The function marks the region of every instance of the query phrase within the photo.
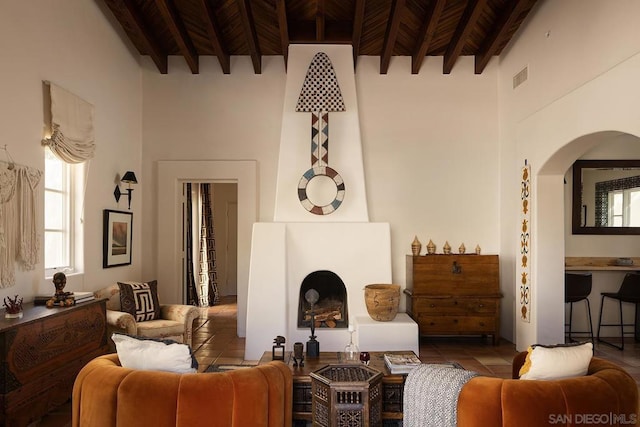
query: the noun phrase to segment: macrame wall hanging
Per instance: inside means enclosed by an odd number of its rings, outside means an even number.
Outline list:
[[[521,168],[520,221],[519,225],[520,243],[520,250],[517,269],[520,286],[520,317],[522,321],[530,323],[531,309],[531,258],[530,252],[531,248],[531,233],[530,229],[531,209],[531,201],[530,166],[525,160],[525,165]]]
[[[295,112],[311,112],[311,168],[304,173],[298,184],[298,197],[303,207],[308,211],[317,215],[327,215],[338,209],[344,200],[345,192],[345,185],[341,176],[328,165],[329,157],[329,112],[342,112],[346,111],[336,74],[331,62],[326,53],[320,52],[315,55],[309,66],[296,107]],[[308,185],[311,180],[320,176],[329,177],[334,183],[336,187],[336,193],[334,198],[330,203],[320,206],[311,201],[307,192]]]
[[[15,270],[16,264],[24,271],[34,270],[39,261],[40,243],[40,237],[37,231],[39,198],[37,194],[37,188],[42,176],[42,171],[34,168],[14,163],[5,144],[3,149],[6,153],[7,161],[0,160],[0,288],[7,288],[15,285]]]

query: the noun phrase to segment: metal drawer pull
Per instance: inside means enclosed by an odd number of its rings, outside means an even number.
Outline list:
[[[455,274],[461,274],[462,272],[462,267],[458,265],[456,261],[453,261],[452,269],[452,273]]]

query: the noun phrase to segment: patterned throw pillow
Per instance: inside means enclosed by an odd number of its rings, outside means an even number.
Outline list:
[[[118,282],[120,293],[121,310],[131,314],[137,322],[160,319],[160,306],[157,294],[157,280],[147,282],[140,283],[138,282]]]

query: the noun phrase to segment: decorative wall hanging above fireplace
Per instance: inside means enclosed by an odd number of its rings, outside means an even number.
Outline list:
[[[335,71],[327,54],[319,51],[314,57],[310,63],[296,107],[295,112],[311,112],[311,168],[304,173],[298,184],[298,198],[305,209],[316,215],[326,215],[332,213],[341,205],[345,195],[345,186],[342,177],[333,169],[328,166],[329,140],[329,112],[342,112],[346,110]],[[308,186],[311,180],[322,176],[329,177],[337,187],[333,200],[326,204],[320,205],[311,200],[308,193]]]

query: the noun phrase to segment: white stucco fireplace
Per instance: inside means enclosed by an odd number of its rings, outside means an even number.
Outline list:
[[[286,349],[291,350],[294,342],[306,343],[310,334],[310,328],[298,327],[298,318],[300,286],[309,274],[319,271],[328,271],[337,275],[346,287],[349,325],[355,329],[354,337],[361,350],[412,350],[418,353],[418,327],[406,314],[400,313],[393,322],[375,322],[368,315],[364,300],[364,286],[373,283],[392,283],[390,224],[369,222],[367,207],[354,71],[351,46],[315,45],[291,45],[289,51],[279,158],[274,221],[253,224],[247,307],[245,360],[258,360],[273,344],[274,338],[279,335],[286,337]],[[346,111],[330,113],[328,138],[330,150],[327,167],[337,171],[344,182],[344,198],[336,209],[325,215],[312,213],[302,202],[299,192],[301,177],[313,164],[310,124],[310,113],[296,112],[296,105],[310,63],[318,52],[325,52],[332,63]],[[345,327],[322,327],[315,330],[321,351],[342,351],[349,341],[349,330]],[[321,183],[315,197],[323,198],[323,184],[336,191],[333,182]]]

